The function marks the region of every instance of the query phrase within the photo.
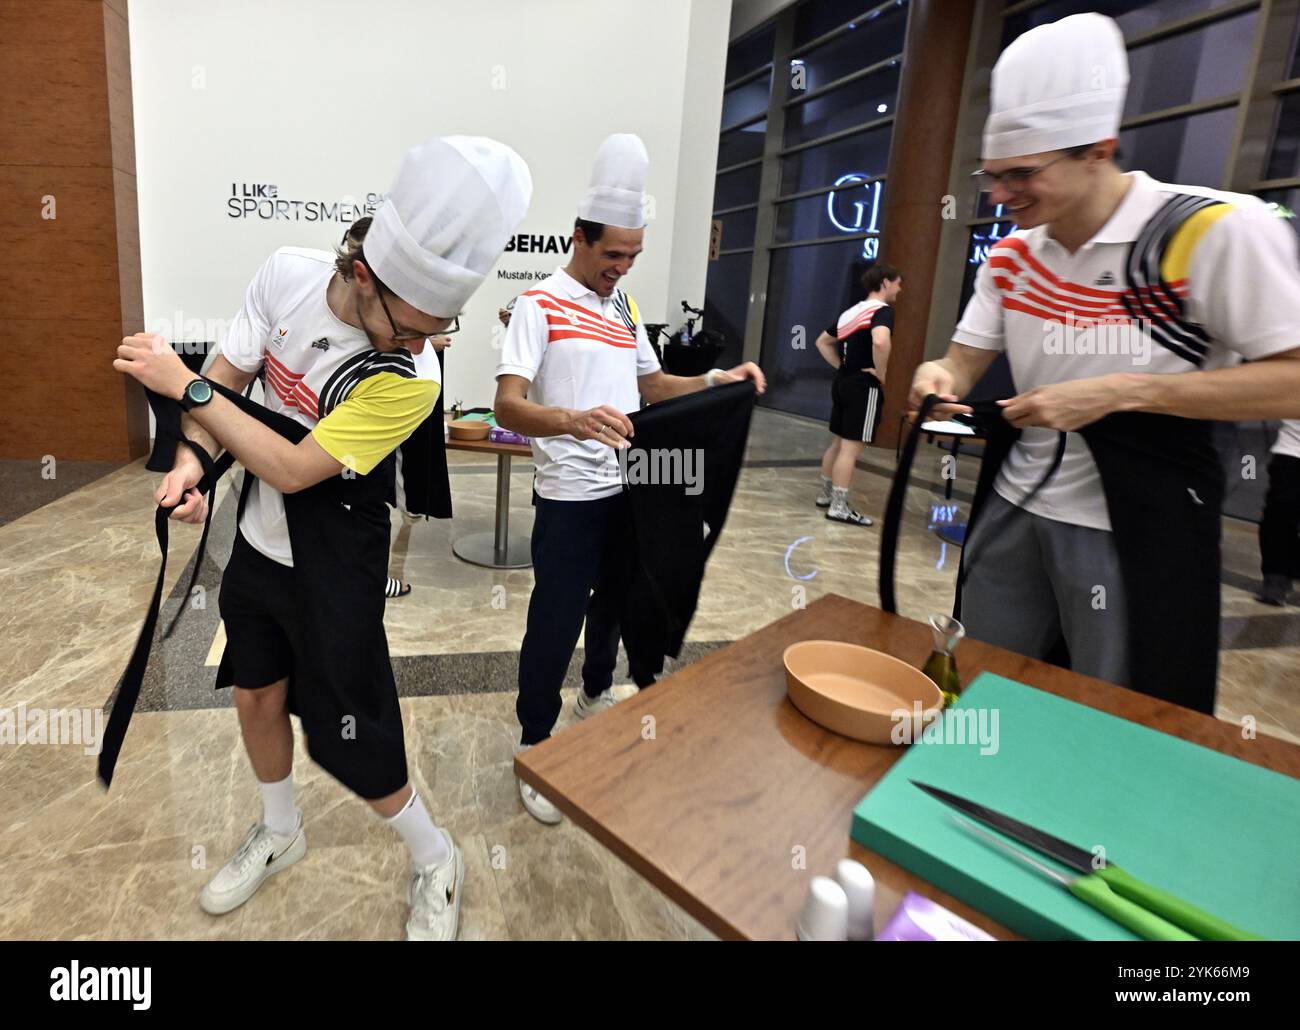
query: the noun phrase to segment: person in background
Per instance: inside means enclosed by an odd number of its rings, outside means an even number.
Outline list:
[[[644,190],[649,160],[643,142],[633,134],[608,136],[598,151],[591,185],[578,205],[570,262],[517,298],[497,370],[496,417],[500,426],[530,437],[534,456],[534,527],[531,540],[534,582],[519,659],[517,714],[521,727],[520,751],[549,738],[562,707],[561,688],[585,621],[586,656],[573,711],[581,719],[605,710],[619,701],[612,682],[620,636],[619,609],[626,584],[620,579],[619,530],[630,518],[617,452],[628,447],[633,428],[626,411],[723,383],[752,378],[761,392],[766,382],[754,363],[692,377],[669,376],[660,369],[635,302],[619,286],[642,250],[645,229]],[[530,784],[517,781],[524,809],[544,824],[560,823],[561,812]],[[654,680],[629,654],[630,673],[640,687]]]
[[[1300,420],[1283,420],[1271,452],[1272,456],[1268,469],[1269,485],[1259,531],[1263,590],[1256,598],[1263,603],[1279,607],[1285,605],[1292,580],[1300,576]]]
[[[815,502],[818,507],[827,508],[826,519],[861,526],[871,526],[873,520],[848,506],[848,493],[857,458],[867,443],[871,443],[883,411],[883,394],[894,324],[893,304],[902,291],[902,274],[893,266],[877,262],[864,272],[861,282],[867,298],[842,312],[837,322],[817,337],[816,348],[836,372],[832,385],[832,411],[828,427],[834,438],[822,459],[820,491]]]

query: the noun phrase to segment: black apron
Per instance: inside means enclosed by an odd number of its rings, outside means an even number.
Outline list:
[[[630,658],[657,675],[663,668],[664,656],[678,657],[697,604],[706,563],[723,527],[741,469],[755,397],[754,383],[746,381],[718,386],[651,405],[629,415],[635,429],[626,454],[629,478],[637,461],[643,469],[656,464],[656,451],[700,451],[698,492],[688,493],[688,483],[627,483],[630,517],[622,553],[627,556],[627,589],[619,616],[623,640]]]
[[[1158,414],[1125,412],[1111,414],[1080,430],[1099,470],[1126,593],[1130,662],[1129,689],[1213,715],[1219,640],[1221,515],[1224,481],[1208,422]],[[938,398],[927,398],[904,446],[887,506],[880,567],[882,608],[896,613],[893,580],[902,502],[922,424]],[[987,442],[965,537],[969,542],[1004,461],[1021,432],[1006,422],[995,404],[977,406],[978,431]],[[961,618],[961,585],[980,553],[963,550],[953,615]],[[1054,461],[1030,497],[1043,487],[1055,472],[1064,450],[1065,434],[1061,433]],[[1049,659],[1069,666],[1063,638],[1049,653]]]
[[[432,414],[397,449],[403,497],[398,497],[395,489],[389,503],[410,514],[442,519],[453,518],[444,427],[444,389],[440,387]],[[445,378],[444,353],[438,350],[436,357]]]
[[[290,687],[290,706],[302,719],[310,756],[345,785],[368,800],[400,790],[407,780],[400,713],[383,624],[389,541],[388,498],[391,494],[394,459],[391,455],[367,475],[337,475],[284,498],[294,564],[295,606],[300,615]],[[168,512],[160,507],[154,514],[162,561],[154,596],[128,667],[116,691],[99,760],[99,777],[108,787],[143,680],[159,609],[166,562]],[[212,510],[216,482],[234,461],[228,452],[216,461],[180,436],[180,404],[151,393],[148,398],[158,420],[155,447],[146,468],[168,472],[174,464],[176,447],[184,443],[196,451],[206,472],[200,487],[209,496],[209,514],[195,559],[191,590],[200,571]],[[213,382],[211,387],[249,415],[296,444],[311,430]],[[224,654],[216,686],[231,686],[229,664]],[[247,470],[240,500],[241,515],[253,477]],[[184,609],[184,604],[164,635],[169,635]]]

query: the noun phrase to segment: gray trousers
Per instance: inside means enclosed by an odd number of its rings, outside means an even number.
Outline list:
[[[962,621],[971,637],[1029,657],[1043,659],[1060,636],[1066,638],[1072,670],[1127,687],[1129,675],[1129,646],[1126,601],[1117,553],[1111,532],[1076,526],[1038,516],[1014,506],[992,492],[966,546],[964,559],[970,567],[962,591]]]

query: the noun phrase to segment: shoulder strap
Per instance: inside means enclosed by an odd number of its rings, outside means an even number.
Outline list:
[[[1123,296],[1124,306],[1132,318],[1143,320],[1155,342],[1197,367],[1202,366],[1210,350],[1210,338],[1203,328],[1187,318],[1183,296],[1179,291],[1181,278],[1170,280],[1165,275],[1176,265],[1185,276],[1191,249],[1200,236],[1197,232],[1194,240],[1180,231],[1203,222],[1202,232],[1217,215],[1201,215],[1213,209],[1222,208],[1221,214],[1231,210],[1231,205],[1217,199],[1181,193],[1169,199],[1148,221],[1138,238],[1130,248],[1125,270],[1128,289]]]

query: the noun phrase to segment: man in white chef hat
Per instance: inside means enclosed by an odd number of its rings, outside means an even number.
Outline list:
[[[520,657],[518,708],[523,748],[549,737],[561,708],[561,687],[585,620],[585,661],[574,711],[582,719],[617,702],[612,683],[619,638],[617,607],[623,585],[614,576],[614,530],[629,520],[616,452],[626,447],[633,428],[626,413],[656,401],[748,377],[764,390],[764,376],[753,362],[691,378],[665,375],[650,344],[637,305],[619,286],[642,250],[646,220],[644,195],[649,158],[640,137],[615,133],[601,143],[589,187],[579,202],[570,263],[516,299],[497,371],[496,417],[499,424],[531,438],[535,464],[534,499],[536,514],[531,543],[535,582]],[[521,780],[518,786],[526,809],[543,823],[559,823],[561,813],[543,796]],[[641,687],[652,678],[634,667],[631,673]]]
[[[114,366],[185,409],[181,432],[212,455],[227,448],[247,471],[237,536],[222,582],[220,604],[227,642],[217,685],[233,685],[244,744],[261,789],[263,813],[232,858],[206,886],[199,901],[212,914],[228,912],[247,901],[266,878],[302,858],[306,847],[302,814],[293,799],[291,710],[300,716],[310,756],[391,823],[412,854],[408,939],[455,939],[464,863],[449,833],[434,824],[407,771],[400,712],[382,624],[389,535],[386,487],[394,450],[432,413],[440,385],[416,366],[427,339],[449,330],[526,213],[533,186],[527,166],[511,148],[487,138],[447,136],[409,150],[391,190],[363,238],[353,234],[340,253],[282,247],[260,268],[206,378],[192,375],[163,340],[144,334],[124,340]],[[178,518],[199,521],[207,507],[196,487],[203,473],[193,453],[182,445],[155,498]],[[266,416],[253,417],[211,384],[241,392],[258,373],[263,376]]]
[[[999,465],[990,466],[991,489],[964,556],[969,569],[959,603],[970,635],[1032,657],[1044,657],[1064,642],[1073,669],[1205,711],[1213,711],[1218,615],[1218,471],[1205,420],[1274,419],[1300,414],[1300,280],[1294,235],[1255,197],[1157,182],[1140,171],[1123,173],[1114,161],[1128,80],[1125,44],[1115,21],[1084,13],[1032,29],[1010,44],[994,67],[979,177],[1019,228],[992,248],[945,357],[917,368],[909,401],[914,409],[931,393],[952,404],[939,412],[971,411],[961,403],[1000,352],[1006,352],[1017,394],[999,401],[1003,417],[1020,435]],[[1062,431],[1065,449],[1059,468],[1035,494],[1053,461]],[[1193,532],[1182,547],[1160,529],[1171,534]],[[1141,452],[1161,459],[1143,466]]]

